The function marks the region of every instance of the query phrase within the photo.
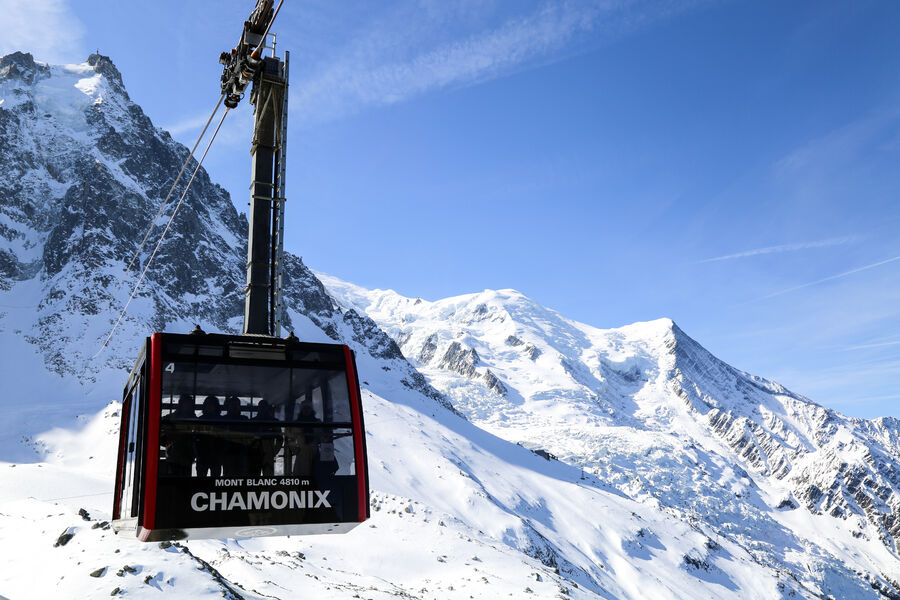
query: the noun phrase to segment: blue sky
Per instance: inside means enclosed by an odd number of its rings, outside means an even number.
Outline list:
[[[292,50],[287,245],[312,267],[361,285],[432,299],[493,288],[515,288],[570,317],[602,328],[668,316],[716,355],[739,368],[776,380],[801,394],[853,416],[900,415],[900,207],[900,3],[888,1],[577,2],[473,1],[340,2],[287,0],[276,27],[280,47]],[[0,43],[0,53],[23,48],[50,62],[79,62],[95,49],[113,57],[131,94],[153,120],[190,146],[218,96],[218,53],[231,47],[254,1],[115,3],[96,0],[0,0],[8,34]],[[249,178],[249,112],[246,102],[230,120],[207,161],[210,171],[243,210]]]

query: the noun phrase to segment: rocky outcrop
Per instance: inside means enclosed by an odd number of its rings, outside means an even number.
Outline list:
[[[501,396],[506,396],[508,393],[508,389],[490,370],[486,370],[482,375],[482,380],[489,390]]]
[[[448,346],[438,364],[439,368],[450,370],[470,379],[477,377],[475,368],[479,363],[479,358],[477,352],[471,348],[464,348],[458,341],[454,341]]]

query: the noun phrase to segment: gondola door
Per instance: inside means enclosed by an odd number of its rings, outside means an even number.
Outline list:
[[[147,379],[148,365],[146,361],[150,344],[148,339],[130,375],[124,391],[121,411],[120,430],[113,511],[113,525],[116,531],[127,531],[135,535],[141,518],[146,480],[145,468],[147,451],[145,437],[147,417]]]

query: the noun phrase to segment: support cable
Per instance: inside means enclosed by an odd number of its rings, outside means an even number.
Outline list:
[[[142,250],[147,241],[159,218],[162,214],[167,204],[199,144],[218,110],[225,96],[222,93],[213,111],[195,143],[158,211],[156,215],[152,220],[139,246],[133,255],[121,277],[114,289],[110,295],[110,302],[111,304],[116,293],[120,288],[132,266]]]
[[[183,193],[174,208],[171,216],[129,297],[113,327],[100,349],[92,358],[96,358],[109,343],[117,329],[147,272],[178,212],[196,176],[230,109],[226,107],[225,111],[210,139],[205,150],[191,176]]]

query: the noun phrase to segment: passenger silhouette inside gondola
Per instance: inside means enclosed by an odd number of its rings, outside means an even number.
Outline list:
[[[318,428],[310,427],[294,428],[294,434],[290,441],[290,448],[292,457],[291,474],[305,478],[312,477],[317,453],[317,444]],[[300,410],[296,420],[298,423],[313,424],[320,422],[310,401],[306,400],[300,404]]]
[[[321,422],[317,415],[311,401],[307,400],[301,403],[300,410],[297,420],[298,422],[315,423]]]
[[[250,474],[256,476],[269,476],[274,475],[275,459],[283,444],[279,426],[264,427],[260,425],[255,428],[256,436],[251,445],[250,460]],[[263,398],[257,406],[257,413],[251,420],[265,422],[275,420],[274,410],[269,402]]]
[[[332,432],[330,428],[318,426],[308,426],[302,428],[300,451],[296,456],[294,474],[311,480],[314,486],[320,489],[328,489],[333,487],[335,474],[339,466],[335,456]],[[302,402],[297,420],[298,422],[317,425],[323,423],[313,405],[312,401],[308,399]],[[340,513],[340,500],[336,497],[332,508]]]
[[[212,428],[198,429],[196,441],[197,477],[215,477],[221,475],[222,465],[221,456],[222,444],[216,432]],[[200,420],[212,421],[221,419],[221,407],[216,396],[210,395],[205,398],[202,407],[202,413]]]
[[[191,470],[195,456],[195,452],[193,440],[189,431],[177,429],[174,425],[166,428],[161,441],[166,450],[165,472],[171,476],[185,477],[191,475]],[[194,408],[194,396],[182,393],[179,397],[175,410],[164,417],[164,421],[191,419],[195,417]]]
[[[335,459],[332,438],[324,427],[304,427],[299,438],[298,449],[295,455],[293,474],[311,478],[320,485],[331,478],[338,469],[338,465]],[[297,421],[301,423],[316,424],[322,423],[311,401],[306,399],[301,405]]]
[[[227,433],[222,446],[222,463],[224,476],[243,476],[247,474],[251,438],[247,426],[240,422],[249,420],[247,416],[243,414],[240,399],[235,396],[230,396],[225,401],[225,414],[224,418],[227,422],[226,428]]]

